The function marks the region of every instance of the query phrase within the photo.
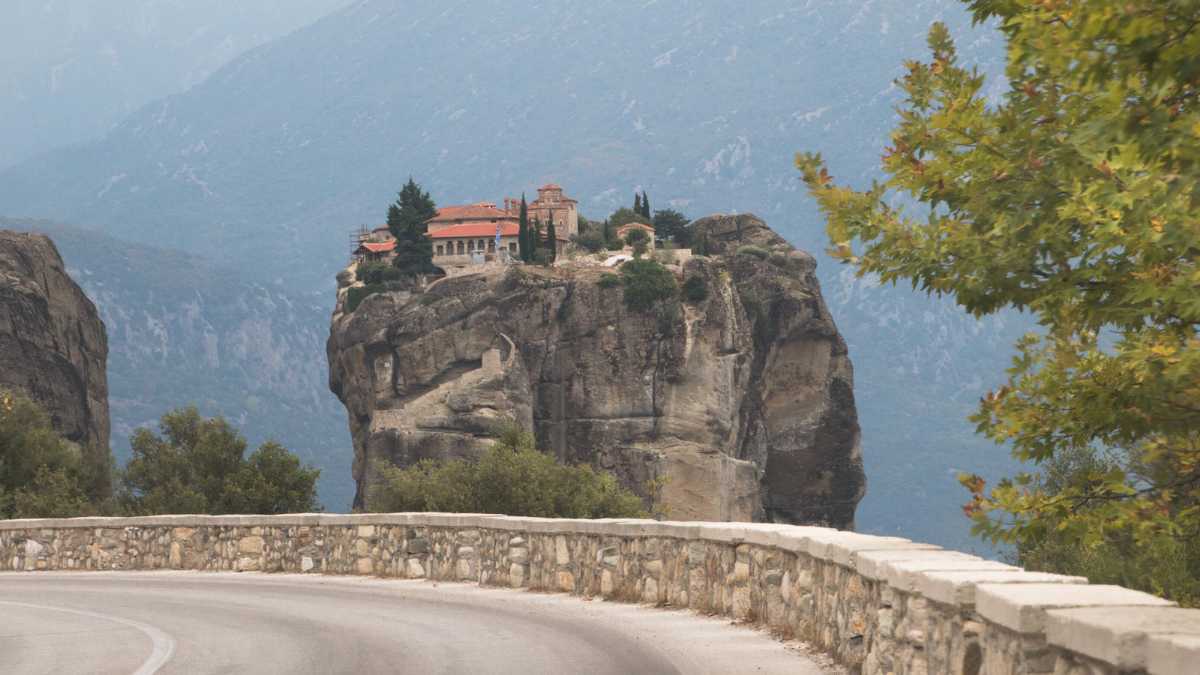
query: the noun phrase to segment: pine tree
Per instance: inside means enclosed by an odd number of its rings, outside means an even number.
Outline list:
[[[635,200],[633,208],[634,212],[640,215],[642,212],[642,202],[640,193],[635,192]]]
[[[518,247],[520,259],[524,262],[529,262],[532,256],[532,252],[530,244],[528,212],[526,198],[524,194],[522,194],[519,216]]]
[[[641,214],[648,220],[652,218],[648,196],[648,194],[643,190],[642,194],[641,205]]]
[[[432,243],[427,234],[427,222],[437,214],[436,205],[428,193],[422,190],[411,177],[401,189],[398,200],[389,206],[387,224],[390,232],[396,241],[394,266],[410,275],[434,273],[438,269],[432,264],[433,248]]]
[[[556,260],[557,250],[557,236],[556,229],[553,218],[553,214],[551,211],[547,228],[548,261],[552,262]]]

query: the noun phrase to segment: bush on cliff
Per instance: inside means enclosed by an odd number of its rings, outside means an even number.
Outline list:
[[[317,511],[316,486],[319,470],[301,464],[298,458],[273,441],[265,443],[245,458],[246,442],[239,432],[222,417],[203,418],[193,406],[169,412],[161,418],[159,435],[144,427],[136,431],[131,442],[133,456],[122,473],[119,497],[121,504],[130,515],[185,513],[230,514],[235,513],[264,514]]]
[[[708,290],[706,282],[703,276],[699,275],[694,275],[687,278],[684,283],[682,289],[682,294],[685,300],[692,304],[697,304],[702,302],[708,297]]]
[[[652,260],[637,259],[625,262],[620,268],[624,287],[624,300],[629,310],[637,312],[647,311],[657,302],[674,297],[679,290],[674,274],[660,263]]]
[[[752,245],[744,245],[739,247],[736,252],[737,255],[741,255],[750,256],[762,260],[767,259],[769,255],[768,251],[760,247]]]
[[[363,286],[355,286],[348,289],[345,301],[344,308],[345,313],[353,313],[365,298],[374,294],[390,291],[403,290],[410,287],[403,282],[395,281],[388,281],[386,282],[374,283]]]
[[[403,272],[390,264],[381,262],[361,264],[356,270],[356,280],[369,285],[384,283],[390,281],[396,281],[400,279],[404,276]]]
[[[599,223],[589,228],[571,236],[572,243],[592,253],[603,251],[606,247],[606,242],[603,230]]]
[[[408,468],[386,467],[370,490],[368,504],[376,512],[433,511],[506,514],[516,516],[575,518],[646,517],[641,498],[619,485],[614,476],[586,465],[567,465],[536,449],[532,435],[516,429],[508,429],[476,461],[458,460],[439,461],[424,460]]]
[[[0,389],[0,518],[68,517],[102,513],[105,505],[89,494],[89,487],[97,484],[78,446],[62,438],[52,427],[50,418],[40,406],[22,393]]]
[[[383,287],[379,284],[374,285],[358,286],[351,287],[347,291],[344,306],[344,312],[348,314],[353,313],[365,298],[375,293],[382,291]]]

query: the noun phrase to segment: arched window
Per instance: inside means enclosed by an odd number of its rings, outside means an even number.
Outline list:
[[[457,253],[461,256],[464,252],[464,243],[462,240],[458,240],[457,243]]]

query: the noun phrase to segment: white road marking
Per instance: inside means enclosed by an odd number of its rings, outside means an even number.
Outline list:
[[[171,635],[153,626],[125,618],[86,611],[52,606],[6,601],[0,601],[0,605],[5,605],[73,614],[122,624],[136,629],[149,637],[152,643],[152,650],[150,655],[132,675],[153,675],[171,660],[176,646],[175,641]]]

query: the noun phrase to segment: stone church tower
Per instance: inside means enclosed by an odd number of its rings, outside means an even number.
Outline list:
[[[565,196],[562,187],[556,184],[551,183],[543,186],[537,190],[538,194],[537,198],[528,204],[528,215],[531,222],[537,218],[544,226],[552,216],[559,237],[566,239],[579,233],[577,200]],[[505,199],[506,210],[514,214],[519,211],[520,199]]]

